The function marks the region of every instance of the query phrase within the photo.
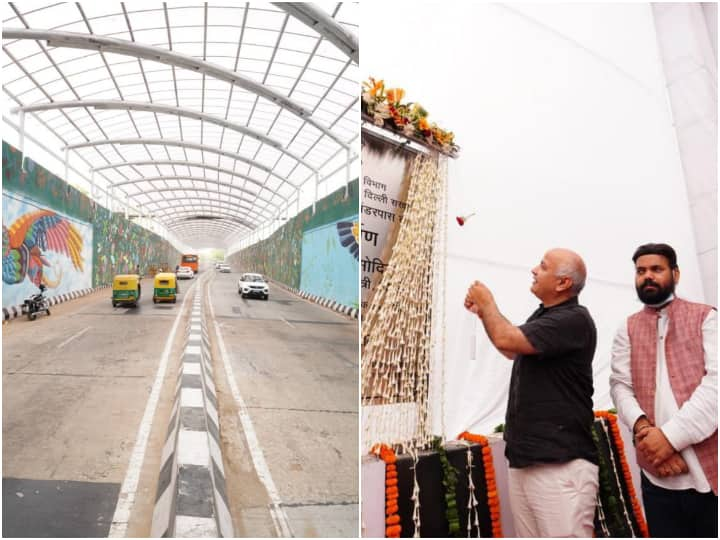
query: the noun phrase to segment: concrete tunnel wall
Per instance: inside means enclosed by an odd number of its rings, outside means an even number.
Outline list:
[[[3,291],[2,306],[6,307],[21,304],[24,299],[37,291],[37,286],[42,280],[48,284],[48,297],[111,284],[114,274],[134,271],[138,264],[143,275],[152,267],[174,267],[180,259],[180,253],[166,240],[140,226],[125,219],[124,215],[110,211],[21,153],[18,149],[3,141],[2,152],[3,174],[2,192],[3,204]],[[37,242],[41,248],[42,260],[33,253],[33,247]]]
[[[249,247],[229,255],[227,259],[235,270],[261,273],[292,288],[351,307],[359,308],[358,262],[359,258],[358,178],[348,184],[348,194],[346,198],[344,186],[317,202],[315,215],[311,207],[306,208],[265,239]]]

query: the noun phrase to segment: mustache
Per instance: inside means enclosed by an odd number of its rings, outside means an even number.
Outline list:
[[[644,288],[648,286],[649,285],[651,285],[657,288],[661,287],[655,282],[650,279],[646,279],[641,285],[641,288]]]

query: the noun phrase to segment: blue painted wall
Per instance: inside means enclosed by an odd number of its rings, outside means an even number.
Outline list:
[[[287,285],[353,307],[359,308],[358,265],[358,217],[359,207],[358,178],[349,183],[347,197],[344,186],[317,202],[315,214],[309,206],[292,218],[269,237],[247,248],[232,254],[227,258],[235,268],[241,271],[258,272]]]
[[[305,232],[303,233],[300,289],[309,293],[326,298],[331,298],[344,305],[357,306],[359,293],[358,280],[358,216],[354,215]]]

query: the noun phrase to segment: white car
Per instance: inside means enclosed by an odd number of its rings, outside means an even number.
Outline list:
[[[177,271],[176,274],[177,279],[191,279],[194,277],[194,273],[192,269],[189,267],[184,266],[180,266]]]
[[[218,267],[218,271],[222,273],[229,273],[231,272],[231,268],[229,264],[221,263]]]
[[[269,294],[269,286],[265,279],[261,274],[253,273],[243,273],[238,282],[238,293],[244,298],[247,296],[258,296],[267,301]]]

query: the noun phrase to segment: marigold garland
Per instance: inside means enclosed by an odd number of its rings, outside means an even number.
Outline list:
[[[595,418],[604,419],[608,422],[614,443],[618,451],[620,463],[628,493],[630,497],[633,513],[642,535],[645,538],[649,537],[649,531],[641,509],[633,483],[629,466],[626,459],[624,448],[624,443],[622,439],[617,421],[617,416],[609,411],[595,411]]]
[[[397,458],[394,450],[389,446],[383,444],[377,445],[371,450],[386,464],[385,494],[386,508],[386,513],[386,538],[399,538],[401,531],[398,500],[399,495],[398,486],[398,477],[396,465]]]
[[[487,493],[488,505],[490,513],[492,528],[492,536],[498,538],[503,537],[500,516],[500,503],[491,451],[487,437],[478,434],[474,434],[464,431],[458,437],[458,439],[476,443],[480,445],[483,459],[483,467],[485,475]]]

